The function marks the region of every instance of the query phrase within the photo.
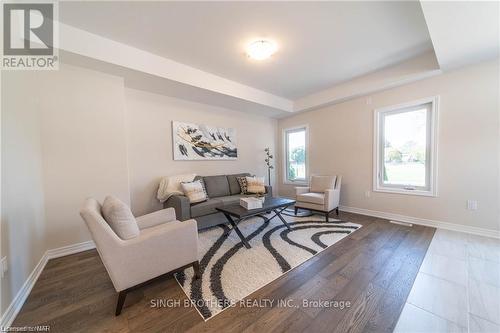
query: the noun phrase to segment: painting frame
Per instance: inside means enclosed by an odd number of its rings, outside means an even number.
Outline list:
[[[238,159],[238,154],[236,130],[232,128],[187,122],[179,121],[172,121],[172,148],[173,160],[178,161],[195,161],[222,160],[233,161]]]

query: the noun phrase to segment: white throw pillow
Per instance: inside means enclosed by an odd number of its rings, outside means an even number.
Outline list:
[[[120,200],[115,197],[111,196],[107,196],[103,203],[102,210],[103,216],[112,229],[121,239],[125,240],[137,237],[140,233],[136,220],[128,206]]]
[[[247,187],[246,193],[253,193],[257,194],[257,193],[261,194],[265,193],[265,184],[264,177],[246,177]]]
[[[189,182],[185,182],[181,183],[181,185],[184,195],[189,198],[190,203],[196,203],[206,201],[208,198],[203,182],[201,180],[197,180],[195,181]]]

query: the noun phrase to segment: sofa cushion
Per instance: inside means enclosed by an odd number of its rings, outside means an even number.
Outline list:
[[[230,194],[233,195],[242,193],[241,188],[237,179],[237,177],[243,177],[250,176],[250,174],[248,173],[241,173],[239,174],[227,175],[227,177],[230,189]]]
[[[117,198],[112,196],[107,196],[103,202],[102,211],[103,216],[106,221],[110,226],[113,231],[117,234],[117,236],[124,240],[131,239],[137,237],[140,233],[136,220],[132,213],[130,209],[127,205]]]
[[[312,192],[323,193],[328,189],[333,189],[335,184],[336,176],[311,176],[310,185],[310,191]]]
[[[203,177],[208,196],[211,198],[217,197],[226,196],[230,195],[229,183],[227,177],[224,175],[220,175],[218,176],[209,176]]]
[[[300,202],[304,202],[322,205],[324,204],[324,194],[322,193],[303,193],[305,194],[301,194],[297,195],[297,201]]]
[[[223,201],[222,201],[218,199],[209,199],[209,200],[199,203],[191,205],[191,217],[194,218],[201,216],[202,216],[211,214],[219,212],[215,208],[222,207],[224,206]]]

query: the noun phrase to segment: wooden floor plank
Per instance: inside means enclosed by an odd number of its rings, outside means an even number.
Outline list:
[[[327,299],[327,301],[337,301],[348,302],[354,304],[357,298],[367,289],[376,273],[364,269],[358,271],[351,281],[338,293]],[[342,320],[344,316],[348,314],[353,308],[352,306],[348,308],[333,307],[322,309],[317,315],[307,328],[308,331],[315,332],[331,332],[337,327]]]
[[[248,299],[267,299],[276,301],[291,299],[296,306],[248,307],[238,306],[225,310],[205,323],[194,307],[151,307],[151,300],[167,299],[183,301],[188,298],[173,278],[157,282],[135,291],[129,295],[121,316],[115,318],[116,293],[96,251],[92,250],[49,261],[13,325],[20,326],[51,325],[51,332],[227,332],[231,331],[258,332],[301,332],[305,331],[322,332],[358,332],[367,331],[388,332],[392,331],[402,309],[433,235],[435,229],[421,226],[408,227],[392,224],[385,220],[366,216],[341,212],[341,220],[362,224],[363,227],[266,286],[248,296]],[[302,300],[349,301],[351,306],[342,308],[324,307],[303,307]]]
[[[384,290],[370,282],[354,303],[351,310],[345,314],[340,322],[336,327],[334,331],[336,333],[359,332],[363,329],[371,316],[375,311],[378,303],[382,297]]]

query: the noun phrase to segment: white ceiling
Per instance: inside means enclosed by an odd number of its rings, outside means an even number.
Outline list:
[[[488,2],[484,1],[444,2],[424,1],[422,5],[427,25],[431,35],[436,54],[441,68],[446,70],[499,57],[500,53],[500,7],[499,2],[495,1]]]
[[[432,49],[430,38],[419,2],[236,2],[61,2],[59,10],[60,21],[67,24],[223,77],[280,96],[293,100],[367,73],[407,60]],[[275,39],[281,48],[271,60],[264,62],[254,62],[244,56],[245,43],[255,37],[266,37]]]

